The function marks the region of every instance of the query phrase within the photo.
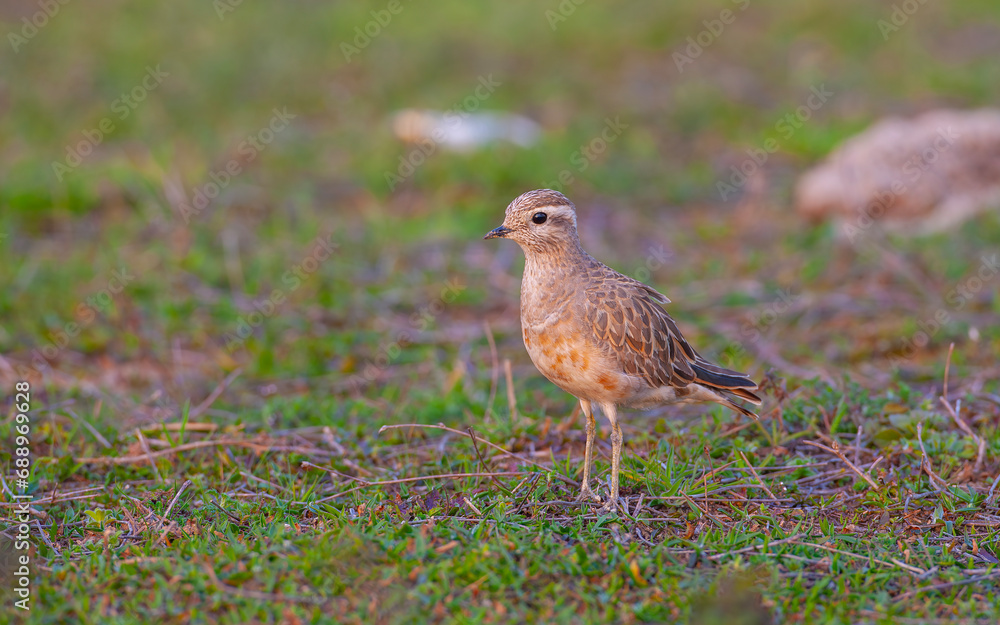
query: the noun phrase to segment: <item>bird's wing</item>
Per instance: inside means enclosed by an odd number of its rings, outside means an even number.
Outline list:
[[[695,375],[690,364],[697,356],[683,337],[672,319],[653,299],[653,295],[636,284],[619,280],[606,279],[600,283],[590,285],[586,293],[586,317],[597,340],[609,346],[626,373],[644,378],[652,388],[668,385],[682,387],[694,381]]]
[[[702,358],[685,339],[674,321],[658,303],[669,301],[666,297],[644,284],[608,270],[602,279],[591,281],[586,291],[586,317],[597,340],[610,346],[626,373],[642,377],[653,387],[667,386],[684,387],[693,382],[732,393],[742,398],[760,404],[759,398],[751,392],[758,387],[747,375],[709,363]]]

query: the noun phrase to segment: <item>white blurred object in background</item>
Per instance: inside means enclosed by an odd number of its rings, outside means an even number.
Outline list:
[[[526,148],[534,144],[541,134],[541,127],[533,120],[519,115],[495,112],[482,112],[472,113],[464,112],[406,109],[394,114],[391,127],[398,138],[409,143],[432,143],[446,149],[467,152],[494,142],[505,141]]]

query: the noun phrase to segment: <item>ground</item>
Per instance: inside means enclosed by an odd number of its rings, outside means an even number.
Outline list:
[[[920,238],[891,237],[861,215],[851,228],[797,218],[790,197],[795,177],[845,138],[881,117],[944,106],[985,107],[1000,97],[1000,8],[994,3],[760,2],[496,5],[461,3],[274,4],[181,2],[149,7],[104,0],[85,5],[13,3],[0,9],[10,49],[0,62],[0,392],[5,536],[17,536],[18,383],[29,383],[31,613],[6,595],[4,617],[54,623],[495,622],[996,622],[1000,579],[1000,443],[999,218],[994,211],[952,232]],[[713,406],[626,413],[622,490],[628,509],[613,518],[574,501],[582,471],[584,423],[573,400],[535,372],[522,346],[516,310],[522,255],[512,242],[481,240],[516,194],[556,185],[578,204],[583,244],[593,255],[669,296],[668,309],[701,353],[762,380],[764,404],[755,423]],[[536,146],[493,145],[470,153],[401,143],[390,133],[390,115],[405,106],[465,114],[485,109],[528,115],[545,128]],[[598,444],[597,491],[606,496],[610,446],[605,429]]]

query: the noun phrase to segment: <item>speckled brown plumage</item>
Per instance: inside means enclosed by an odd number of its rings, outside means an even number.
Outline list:
[[[578,398],[587,419],[587,443],[581,498],[596,498],[589,486],[589,471],[596,426],[590,404],[597,403],[612,424],[612,466],[611,495],[603,510],[612,511],[617,505],[621,434],[616,405],[644,408],[673,403],[716,402],[756,419],[756,415],[733,401],[736,397],[760,405],[755,384],[748,376],[710,363],[700,356],[685,339],[674,321],[660,305],[670,301],[655,289],[612,270],[583,251],[577,234],[575,207],[565,196],[553,190],[536,190],[521,195],[507,207],[504,223],[484,238],[510,238],[519,244],[527,256],[521,290],[521,324],[526,350],[539,371],[555,384]]]
[[[681,392],[693,383],[703,385],[723,393],[730,393],[759,404],[761,399],[751,392],[757,385],[745,375],[710,363],[694,350],[682,335],[675,322],[660,305],[670,302],[667,298],[650,287],[635,281],[591,259],[599,267],[588,271],[582,285],[586,294],[585,316],[595,337],[610,346],[624,372],[630,375],[640,377],[652,388],[671,386]],[[738,405],[724,400],[724,404],[748,416],[757,416]]]

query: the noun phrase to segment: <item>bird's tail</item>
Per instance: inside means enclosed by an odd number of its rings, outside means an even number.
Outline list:
[[[719,403],[745,416],[751,417],[756,420],[758,415],[734,402],[730,396],[734,396],[756,405],[762,405],[762,399],[752,391],[758,390],[758,385],[747,375],[712,364],[699,358],[697,362],[690,364],[696,375],[695,382],[701,385],[719,392],[720,398]]]
[[[718,403],[726,407],[747,417],[749,417],[759,421],[759,416],[754,412],[736,403],[724,395],[720,391]]]

